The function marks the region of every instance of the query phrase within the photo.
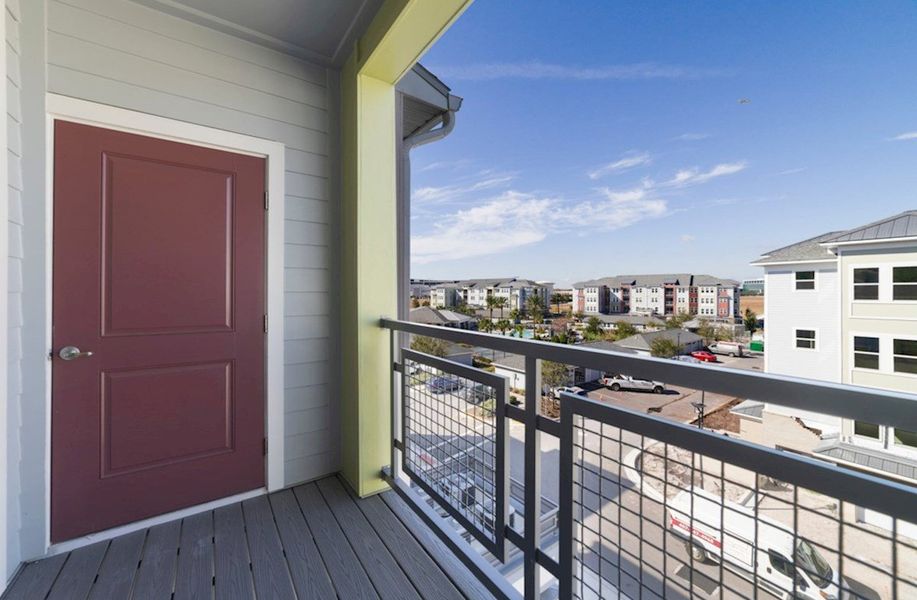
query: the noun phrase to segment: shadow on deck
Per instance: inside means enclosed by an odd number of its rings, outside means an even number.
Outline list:
[[[339,478],[334,476],[163,524],[27,564],[11,584],[1,600],[76,599],[183,599],[337,598],[432,599],[488,598],[492,597],[393,491],[359,500]]]

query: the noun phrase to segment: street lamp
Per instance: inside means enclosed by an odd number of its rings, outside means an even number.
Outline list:
[[[701,390],[701,402],[692,402],[691,405],[695,410],[698,416],[698,420],[697,422],[700,429],[704,429],[705,403],[704,390]]]

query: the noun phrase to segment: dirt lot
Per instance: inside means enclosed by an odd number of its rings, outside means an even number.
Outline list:
[[[759,316],[764,314],[764,295],[759,296],[741,296],[740,301],[740,309],[742,315],[747,308],[749,308]]]

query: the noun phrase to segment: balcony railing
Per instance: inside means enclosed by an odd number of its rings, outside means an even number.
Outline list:
[[[560,598],[863,598],[917,598],[917,487],[580,396],[562,394],[559,421],[540,414],[542,360],[612,372],[810,411],[917,431],[917,396],[597,350],[383,319],[382,326],[391,330],[393,373],[393,439],[391,465],[383,471],[391,484],[498,598],[537,598],[549,587]],[[507,380],[495,374],[406,349],[409,333],[525,357],[525,398],[521,407],[513,405]],[[525,558],[521,581],[513,581],[505,560],[520,553]],[[513,458],[522,471],[522,493],[511,494],[510,474]],[[859,522],[863,510],[885,515],[887,528]],[[545,501],[552,505],[556,499],[557,513],[545,518]],[[556,523],[556,535],[543,535],[546,524]]]

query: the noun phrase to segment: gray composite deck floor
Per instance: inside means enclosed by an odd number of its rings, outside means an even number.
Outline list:
[[[393,491],[358,500],[338,477],[327,478],[160,525],[24,565],[1,600],[172,599],[326,599],[482,599],[492,597]]]

